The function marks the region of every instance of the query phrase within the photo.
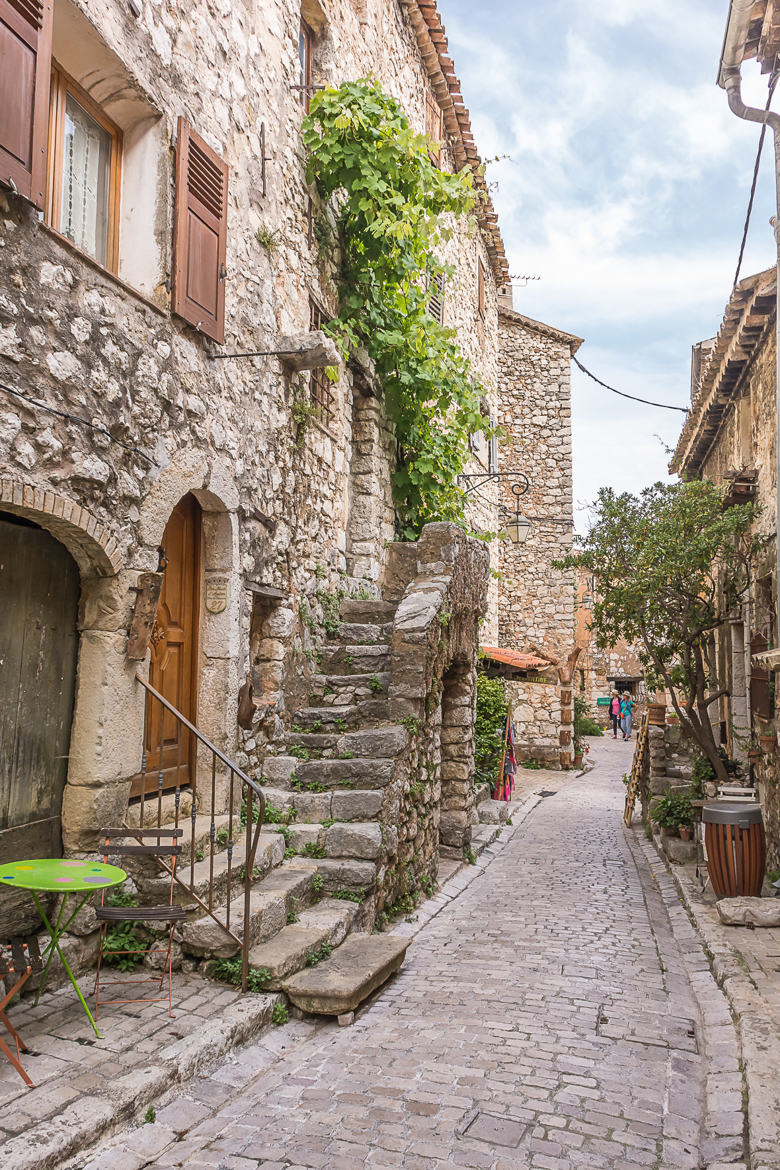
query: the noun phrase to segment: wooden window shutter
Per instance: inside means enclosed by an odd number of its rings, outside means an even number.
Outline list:
[[[51,64],[52,17],[52,0],[0,0],[0,182],[12,187],[43,209],[45,201],[49,87]]]
[[[178,125],[172,310],[206,335],[220,343],[224,341],[226,240],[227,224],[228,166],[181,117]]]
[[[769,721],[773,715],[773,707],[770,689],[770,675],[769,671],[751,662],[750,699],[753,714]],[[755,633],[751,641],[751,655],[762,653],[766,651],[768,647],[767,639],[763,635]]]

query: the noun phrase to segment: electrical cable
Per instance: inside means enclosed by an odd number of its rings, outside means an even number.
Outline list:
[[[147,461],[150,465],[154,466],[155,462],[149,455],[135,447],[124,443],[115,437],[105,428],[73,414],[51,407],[37,399],[32,398],[9,386],[0,382],[0,388],[8,393],[49,413],[69,421],[74,422],[107,436],[111,441],[125,450],[137,455]]]
[[[572,359],[578,368],[586,375],[599,385],[615,394],[628,399],[648,405],[665,409],[678,411],[688,414],[689,408],[660,403],[632,395],[618,390],[602,381],[598,378],[580,362],[576,356],[572,354]]]
[[[737,264],[732,287],[732,293],[738,282],[745,250],[750,222],[753,209],[762,154],[767,128],[767,124],[765,120],[762,125],[754,168],[751,188]],[[773,72],[769,84],[769,90],[764,112],[766,114],[769,110],[773,96],[780,74]]]

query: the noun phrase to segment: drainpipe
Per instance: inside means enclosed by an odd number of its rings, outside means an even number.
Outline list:
[[[776,583],[778,612],[780,616],[780,537],[777,530],[780,525],[780,114],[746,106],[741,97],[741,64],[751,22],[750,16],[755,0],[731,0],[719,70],[718,83],[726,92],[730,109],[741,119],[767,125],[772,130],[775,155],[776,213],[772,220],[777,247],[776,308],[776,435]]]

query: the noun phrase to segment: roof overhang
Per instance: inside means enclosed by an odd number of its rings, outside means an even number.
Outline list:
[[[780,0],[730,0],[729,12],[719,66],[718,84],[724,88],[727,75],[737,72],[744,60],[756,58],[763,73],[771,72],[780,51]]]
[[[688,417],[684,425],[670,464],[670,472],[680,474],[697,474],[719,431],[725,416],[741,390],[743,375],[752,362],[775,315],[777,273],[774,267],[744,279],[737,284],[727,305],[721,326],[708,355],[704,360]]]
[[[472,134],[469,112],[465,104],[453,62],[449,54],[448,40],[437,7],[436,0],[400,0],[402,8],[406,11],[434,92],[442,111],[446,133],[454,152],[457,170],[470,165],[476,189],[480,196],[475,211],[486,245],[495,281],[499,289],[509,282],[509,268],[498,220],[484,175],[484,168]]]
[[[527,317],[510,308],[499,306],[499,317],[513,324],[519,325],[527,329],[560,342],[568,347],[573,356],[583,343],[583,339],[542,322]]]

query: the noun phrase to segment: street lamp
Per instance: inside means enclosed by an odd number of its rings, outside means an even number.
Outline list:
[[[459,480],[465,494],[469,495],[491,482],[511,480],[510,488],[515,498],[515,511],[512,515],[506,507],[501,508],[502,517],[506,517],[506,532],[511,544],[524,544],[527,539],[532,521],[520,512],[520,498],[527,493],[530,487],[530,479],[522,472],[492,472],[474,474],[460,474]]]

